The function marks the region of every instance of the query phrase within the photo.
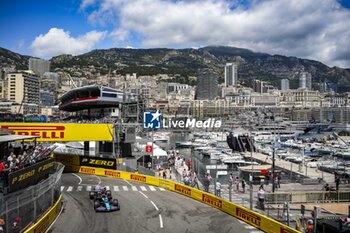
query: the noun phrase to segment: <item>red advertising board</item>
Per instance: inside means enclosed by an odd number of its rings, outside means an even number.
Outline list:
[[[146,145],[145,149],[147,153],[152,153],[153,148],[152,147],[151,145]]]

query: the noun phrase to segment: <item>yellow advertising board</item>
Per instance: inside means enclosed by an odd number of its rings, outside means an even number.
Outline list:
[[[36,140],[39,142],[52,142],[85,141],[113,141],[113,124],[89,124],[79,123],[81,124],[73,123],[0,123],[0,128],[5,129],[12,131],[17,135],[24,135],[41,136]]]

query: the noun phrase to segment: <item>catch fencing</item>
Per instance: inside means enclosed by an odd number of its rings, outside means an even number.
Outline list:
[[[61,187],[61,178],[64,167],[61,163],[56,163],[56,172],[52,174],[46,179],[39,183],[30,187],[4,196],[0,196],[0,218],[5,220],[4,231],[6,233],[14,233],[19,232],[23,229],[27,228],[41,218],[45,212],[51,208],[58,200],[61,194],[60,185]]]

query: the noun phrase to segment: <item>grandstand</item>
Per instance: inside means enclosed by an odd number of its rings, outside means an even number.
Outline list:
[[[121,104],[125,103],[134,102],[138,101],[137,95],[131,93],[125,94],[123,92],[104,86],[92,85],[73,89],[69,91],[59,98],[59,109],[65,111],[71,112],[75,112],[81,110],[99,108],[101,109],[106,108],[120,108]]]

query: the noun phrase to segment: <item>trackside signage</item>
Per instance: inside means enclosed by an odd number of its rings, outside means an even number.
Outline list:
[[[116,169],[116,160],[111,158],[102,158],[94,157],[80,156],[80,165],[83,166],[97,167],[109,169]]]
[[[96,170],[92,168],[81,167],[80,170],[81,173],[94,174],[96,173]]]
[[[237,216],[242,219],[259,228],[260,228],[261,224],[261,217],[256,215],[255,214],[244,209],[239,207],[236,207],[236,216]]]
[[[220,208],[222,208],[222,201],[219,199],[212,196],[206,194],[202,194],[202,200],[203,202],[215,207]]]
[[[28,186],[33,185],[37,183],[41,180],[44,179],[47,174],[54,169],[54,159],[48,159],[25,168],[21,170],[9,173],[8,177],[9,185],[9,191],[12,192],[22,189]]]
[[[36,140],[40,142],[79,141],[113,141],[113,124],[73,124],[65,123],[67,124],[57,123],[0,123],[0,128],[9,130],[13,132],[18,135],[41,136]]]
[[[205,129],[214,128],[220,128],[222,124],[222,120],[217,120],[214,118],[207,118],[209,119],[203,121],[201,120],[197,120],[194,118],[182,120],[178,120],[172,119],[170,118],[166,120],[161,117],[162,114],[158,110],[155,112],[148,111],[144,112],[144,119],[143,124],[144,128],[156,129],[163,128],[167,129],[168,128],[180,129],[191,128],[201,128]]]
[[[294,233],[294,232],[287,229],[281,227],[280,229],[280,233]]]
[[[140,182],[146,182],[146,176],[137,175],[133,174],[131,174],[130,177],[131,180],[134,180]]]
[[[105,176],[107,176],[115,178],[121,178],[121,173],[119,172],[113,171],[109,171],[105,170]]]
[[[187,187],[177,184],[175,184],[175,191],[179,192],[188,196],[191,196],[191,189]]]

